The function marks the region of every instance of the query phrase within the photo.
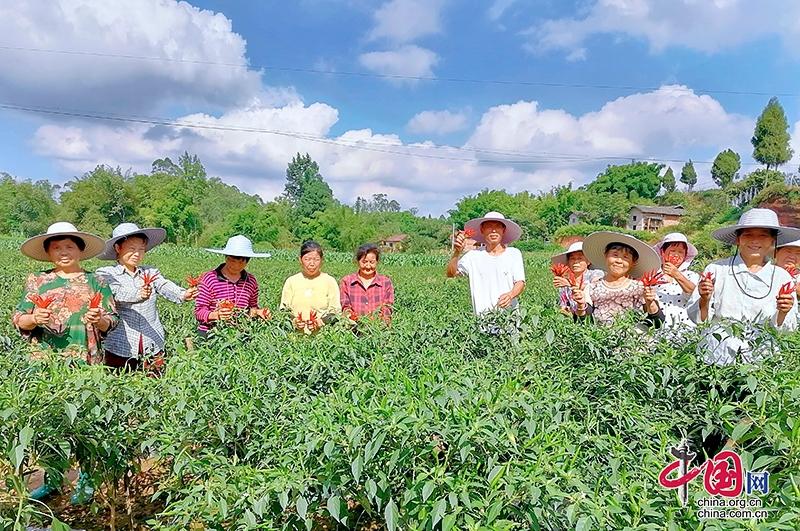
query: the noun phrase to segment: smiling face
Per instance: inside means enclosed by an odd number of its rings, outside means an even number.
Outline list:
[[[575,251],[567,254],[567,264],[570,269],[574,275],[578,276],[583,274],[588,268],[589,262],[582,251]]]
[[[79,269],[79,262],[82,256],[83,252],[75,241],[69,238],[50,240],[45,250],[58,271],[71,272]]]
[[[737,236],[736,243],[739,247],[739,251],[743,259],[753,261],[765,261],[767,256],[769,256],[773,251],[775,243],[775,237],[770,229],[758,228],[748,228],[740,231]]]
[[[378,260],[375,253],[370,252],[361,257],[357,262],[359,267],[359,275],[364,278],[369,278],[373,277],[376,273],[376,269],[378,264]]]
[[[484,221],[480,227],[480,231],[484,238],[487,244],[496,245],[502,243],[506,229],[504,224],[498,221]]]
[[[662,263],[673,261],[678,264],[683,264],[686,258],[687,252],[687,248],[686,243],[678,242],[668,244],[662,248]]]
[[[607,270],[612,276],[621,277],[628,275],[635,262],[633,254],[630,250],[623,248],[612,248],[605,254]]]
[[[800,268],[800,247],[796,246],[786,246],[779,249],[776,253],[776,264],[780,267],[787,269],[792,267],[796,268]]]
[[[308,277],[316,277],[320,272],[322,261],[321,255],[316,251],[310,251],[300,257],[300,262],[303,269],[303,274]]]
[[[143,262],[146,252],[146,243],[144,239],[139,237],[131,237],[118,244],[113,245],[118,255],[119,262],[128,269],[133,271]]]

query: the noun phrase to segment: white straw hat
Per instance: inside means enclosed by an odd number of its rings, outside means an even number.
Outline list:
[[[493,211],[488,213],[483,217],[470,220],[465,225],[465,230],[470,229],[476,232],[476,235],[471,237],[478,243],[486,243],[484,238],[480,231],[481,224],[486,221],[500,221],[505,227],[505,231],[502,243],[509,243],[517,240],[521,235],[522,230],[518,224],[508,219],[503,214]]]
[[[791,246],[796,247],[800,247],[800,239],[797,240],[788,242],[787,242],[780,245],[776,248],[789,247]]]
[[[589,235],[583,242],[583,251],[588,260],[598,268],[606,270],[605,250],[610,243],[619,243],[627,245],[636,250],[640,258],[633,264],[629,273],[630,278],[639,278],[646,272],[661,268],[661,260],[658,254],[651,246],[629,235],[607,231],[599,231]]]
[[[689,242],[685,234],[676,232],[665,235],[661,241],[654,245],[656,252],[661,256],[665,247],[672,243],[684,243],[688,249],[684,260],[684,264],[691,263],[698,254],[698,249]]]
[[[786,245],[789,241],[800,240],[800,229],[782,227],[779,222],[777,214],[772,209],[759,208],[755,208],[743,213],[739,219],[738,224],[714,230],[711,234],[712,238],[727,244],[736,245],[736,235],[737,231],[750,228],[760,228],[776,230],[778,235],[776,245],[778,247]]]
[[[118,254],[114,246],[119,240],[135,234],[144,234],[147,238],[146,250],[148,251],[163,242],[167,234],[165,229],[161,228],[150,228],[140,229],[135,223],[123,223],[114,228],[112,232],[112,238],[105,242],[105,251],[98,256],[99,259],[108,260],[117,260]]]
[[[582,240],[577,242],[573,242],[566,251],[562,252],[551,257],[551,263],[554,265],[558,263],[562,264],[567,265],[568,259],[569,254],[576,252],[583,252],[583,244]],[[595,269],[596,267],[590,263],[589,269]]]
[[[269,253],[254,253],[251,240],[242,235],[237,235],[228,239],[225,248],[221,249],[213,249],[207,248],[204,250],[214,253],[230,256],[254,258],[254,257],[267,258],[271,256]]]
[[[82,240],[85,244],[85,248],[81,256],[81,260],[89,259],[96,256],[104,250],[105,246],[104,240],[97,235],[77,230],[74,225],[68,222],[56,222],[49,226],[46,233],[32,237],[27,240],[21,245],[20,250],[24,255],[36,260],[46,262],[52,261],[44,248],[44,241],[50,238],[60,236],[73,236]]]

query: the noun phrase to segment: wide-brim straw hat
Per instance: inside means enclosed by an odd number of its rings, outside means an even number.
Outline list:
[[[746,229],[759,228],[768,229],[777,231],[777,236],[776,247],[784,246],[788,243],[796,240],[800,240],[800,229],[785,227],[781,226],[778,219],[777,213],[770,209],[759,208],[755,208],[743,213],[736,225],[724,227],[715,230],[711,233],[711,237],[717,240],[730,245],[736,245],[737,231]]]
[[[776,250],[781,248],[784,247],[789,247],[791,246],[796,247],[800,247],[800,239],[796,240],[787,242],[777,246]]]
[[[251,240],[242,235],[237,235],[228,239],[225,248],[221,249],[213,249],[207,248],[204,250],[214,253],[230,256],[253,258],[259,257],[262,258],[267,258],[272,255],[269,253],[254,253]]]
[[[122,239],[133,235],[142,234],[147,237],[146,252],[160,244],[165,240],[167,234],[165,229],[161,228],[139,228],[135,223],[123,223],[113,229],[111,239],[105,241],[105,251],[98,256],[99,259],[108,260],[115,260],[119,257],[114,245]]]
[[[610,243],[620,243],[630,246],[638,252],[640,258],[633,263],[628,275],[632,278],[639,278],[646,272],[661,269],[661,259],[657,252],[649,245],[634,237],[625,234],[608,231],[598,231],[587,236],[583,243],[583,251],[588,260],[597,267],[605,271],[606,267],[605,249]]]
[[[551,258],[551,263],[554,265],[560,263],[567,266],[568,258],[569,254],[580,251],[583,252],[583,242],[579,241],[571,244],[566,251],[555,255]],[[597,267],[591,262],[588,269],[596,269]],[[588,262],[588,256],[587,259]]]
[[[86,232],[80,231],[72,224],[68,222],[56,222],[49,226],[45,233],[30,238],[21,245],[20,250],[24,255],[35,260],[46,262],[52,261],[44,248],[44,241],[49,238],[63,236],[73,236],[81,239],[84,243],[85,247],[80,259],[84,260],[92,258],[104,251],[105,247],[105,241],[99,236]]]
[[[502,214],[498,212],[493,211],[488,213],[483,217],[470,220],[464,226],[465,230],[470,229],[476,233],[472,238],[479,243],[486,243],[480,229],[481,224],[486,221],[500,221],[505,227],[505,231],[502,243],[506,244],[517,240],[521,236],[522,230],[518,224],[507,218]]]
[[[653,246],[657,253],[661,256],[664,248],[673,243],[683,243],[686,245],[687,249],[686,255],[683,264],[690,264],[698,254],[698,249],[692,244],[688,240],[685,234],[675,232],[677,233],[670,233],[664,236],[662,240]]]

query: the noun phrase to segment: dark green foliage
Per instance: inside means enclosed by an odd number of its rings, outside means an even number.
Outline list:
[[[759,162],[766,165],[766,170],[775,169],[789,161],[794,153],[790,146],[791,137],[788,131],[789,125],[784,111],[777,98],[772,97],[757,120],[751,143],[754,147],[753,158]]]
[[[730,149],[728,149],[719,153],[716,157],[712,165],[711,174],[714,181],[720,188],[725,189],[733,182],[741,166],[740,156]]]
[[[672,168],[668,167],[665,173],[662,178],[664,188],[667,194],[675,193],[676,189],[676,182],[674,174]]]
[[[697,182],[697,175],[691,158],[683,167],[681,173],[680,181],[687,186],[688,191],[691,192],[694,186]]]
[[[592,183],[588,185],[587,190],[593,193],[622,194],[633,201],[635,197],[650,199],[655,198],[659,193],[663,180],[660,173],[664,166],[663,164],[640,162],[634,162],[630,164],[622,165],[608,166],[605,172],[599,175]]]

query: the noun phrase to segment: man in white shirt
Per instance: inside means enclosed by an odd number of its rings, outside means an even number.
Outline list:
[[[446,273],[448,277],[463,275],[469,278],[473,312],[480,317],[493,309],[518,308],[517,298],[525,288],[525,276],[522,256],[519,250],[505,245],[519,238],[522,229],[517,224],[497,212],[489,212],[484,217],[471,220],[465,224],[465,231],[459,232],[454,241],[454,252],[447,266]],[[485,243],[484,247],[470,251],[461,256],[465,241],[465,232],[475,233],[473,237],[478,243]]]
[[[800,230],[780,227],[776,213],[768,209],[752,209],[742,215],[737,225],[716,229],[711,236],[720,241],[737,246],[738,251],[733,257],[713,262],[707,266],[687,309],[689,317],[696,323],[709,322],[714,325],[705,330],[704,339],[698,346],[708,364],[731,365],[738,361],[752,363],[771,353],[775,347],[770,336],[762,333],[758,325],[768,323],[772,328],[785,333],[795,330],[798,326],[794,292],[781,295],[781,287],[792,282],[792,278],[786,271],[772,264],[771,259],[776,246],[798,238]]]

